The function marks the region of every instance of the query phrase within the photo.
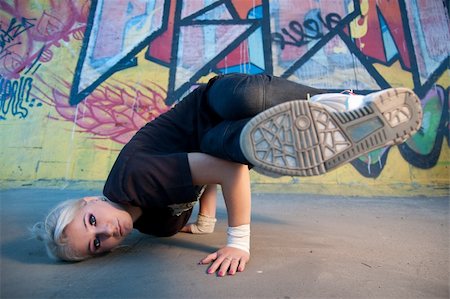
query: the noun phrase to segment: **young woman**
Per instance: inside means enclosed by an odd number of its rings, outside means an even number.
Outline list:
[[[221,186],[228,214],[227,245],[206,257],[200,263],[209,264],[208,273],[216,273],[220,276],[243,271],[250,257],[250,226],[251,200],[249,168],[271,175],[311,176],[324,173],[377,148],[402,142],[419,129],[421,121],[421,103],[411,90],[403,88],[385,90],[365,96],[355,96],[340,94],[325,94],[319,90],[276,77],[265,75],[228,74],[215,77],[189,94],[169,111],[141,128],[120,153],[108,177],[101,197],[90,197],[62,203],[52,211],[43,223],[35,225],[35,230],[46,243],[49,255],[66,260],[80,260],[113,250],[135,228],[143,233],[159,236],[171,236],[180,231],[194,233],[211,233],[214,229],[217,185]],[[195,223],[186,225],[196,201],[200,201],[199,214]]]

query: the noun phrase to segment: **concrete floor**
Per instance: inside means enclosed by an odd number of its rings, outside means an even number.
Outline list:
[[[106,256],[79,263],[60,263],[48,259],[41,242],[28,238],[27,227],[39,220],[60,200],[98,194],[97,190],[75,190],[41,189],[28,187],[0,191],[1,213],[1,298],[397,298],[449,298],[449,198],[380,198],[332,197],[291,194],[253,194],[253,208],[251,261],[245,272],[222,278],[206,274],[206,266],[197,265],[198,261],[225,243],[226,215],[222,199],[218,208],[218,222],[215,233],[203,236],[182,234],[169,238],[156,238],[135,232],[126,241],[127,245]]]

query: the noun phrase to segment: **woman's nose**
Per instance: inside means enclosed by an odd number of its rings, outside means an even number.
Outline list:
[[[113,225],[109,224],[106,224],[101,227],[98,227],[97,235],[98,234],[100,234],[105,236],[108,237],[116,236],[117,234],[116,229]]]

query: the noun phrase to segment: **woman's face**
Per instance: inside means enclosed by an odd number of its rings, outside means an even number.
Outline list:
[[[104,201],[98,197],[86,197],[82,206],[76,214],[73,220],[66,227],[64,231],[67,238],[68,245],[77,252],[78,255],[86,256],[90,256],[109,251],[119,245],[123,240],[133,229],[133,223],[131,215],[126,211],[110,204],[108,201]]]

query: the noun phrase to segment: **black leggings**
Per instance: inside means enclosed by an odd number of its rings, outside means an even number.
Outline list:
[[[262,74],[252,75],[233,73],[234,74],[221,75],[213,79],[212,84],[207,93],[209,106],[219,115],[225,120],[238,120],[252,117],[261,112],[269,108],[284,102],[295,100],[306,100],[309,93],[310,96],[323,93],[321,90],[300,84],[281,78]]]
[[[240,132],[250,118],[269,108],[287,101],[298,100],[306,100],[308,96],[312,96],[324,92],[318,89],[296,83],[282,78],[261,74],[256,75],[236,74],[228,74],[219,76],[210,80],[207,95],[209,108],[222,118],[221,122],[206,133],[202,138],[200,147],[202,152],[221,158],[245,164],[249,164],[243,155],[239,143]]]

